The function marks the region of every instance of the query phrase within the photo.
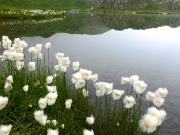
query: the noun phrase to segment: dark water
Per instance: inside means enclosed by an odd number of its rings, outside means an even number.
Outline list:
[[[180,57],[180,16],[176,15],[170,15],[166,16],[160,15],[152,15],[120,14],[122,15],[114,14],[102,15],[80,14],[69,14],[62,20],[46,21],[22,21],[0,20],[0,36],[7,35],[12,39],[16,37],[20,37],[27,42],[29,46],[33,46],[38,43],[44,44],[47,42],[52,42],[51,53],[51,59],[55,64],[56,62],[54,54],[58,52],[63,52],[65,55],[70,57],[71,62],[76,61],[80,61],[80,67],[88,69],[99,75],[99,81],[114,82],[114,88],[121,89],[120,81],[122,76],[139,75],[141,80],[144,80],[148,85],[147,91],[154,91],[160,87],[164,87],[168,89],[169,93],[165,100],[166,100],[163,108],[167,111],[167,118],[162,125],[160,133],[162,135],[180,135]]]

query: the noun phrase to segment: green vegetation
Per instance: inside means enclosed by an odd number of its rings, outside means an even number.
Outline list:
[[[54,10],[71,9],[76,9],[78,8],[83,9],[88,7],[86,2],[83,0],[0,0],[0,10],[21,9],[40,9],[45,10],[49,9]]]
[[[79,69],[79,62],[73,62],[72,66],[74,70],[71,81],[67,77],[67,70],[70,65],[69,57],[65,57],[63,53],[59,53],[55,54],[58,64],[52,65],[51,66],[49,58],[51,43],[46,43],[46,55],[41,53],[42,44],[38,44],[34,47],[30,47],[28,50],[30,56],[27,58],[23,52],[28,43],[17,38],[16,38],[13,44],[7,36],[3,36],[2,47],[5,49],[2,56],[0,54],[0,109],[0,133],[3,135],[9,135],[10,131],[12,135],[28,135],[39,134],[56,135],[60,134],[67,135],[71,134],[72,135],[92,135],[96,134],[101,135],[117,135],[121,134],[132,135],[139,135],[143,132],[151,133],[155,135],[159,133],[160,126],[166,117],[166,113],[162,108],[164,101],[164,99],[168,93],[167,89],[163,88],[159,88],[155,93],[149,92],[146,95],[146,99],[150,104],[150,108],[148,108],[147,114],[142,117],[145,106],[143,105],[144,97],[143,93],[146,89],[147,85],[144,81],[140,81],[138,76],[134,75],[128,78],[123,76],[121,81],[124,90],[113,89],[113,83],[101,82],[97,82],[98,78],[98,74],[92,74],[92,71],[84,69]],[[95,96],[92,95],[92,90],[89,85],[93,82],[96,89]],[[158,109],[152,107],[152,102]]]

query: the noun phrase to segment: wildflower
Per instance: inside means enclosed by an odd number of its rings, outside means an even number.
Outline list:
[[[56,120],[52,120],[53,125],[56,126],[57,125],[57,121]]]
[[[79,61],[75,62],[72,63],[73,67],[73,70],[76,71],[79,69],[79,65],[80,65]]]
[[[101,97],[105,95],[106,91],[103,89],[99,89],[97,90],[96,91],[96,96],[98,97],[102,96]]]
[[[113,85],[113,83],[107,83],[105,81],[103,85],[106,92],[105,94],[108,95],[112,93]]]
[[[46,123],[49,124],[50,124],[50,120],[47,120]]]
[[[57,90],[56,86],[50,86],[46,85],[48,91],[51,93],[57,92]]]
[[[157,107],[159,107],[163,105],[165,101],[165,99],[157,96],[155,96],[155,98],[153,100],[154,105]]]
[[[73,99],[67,99],[65,103],[66,109],[70,109],[71,108],[72,100]]]
[[[26,42],[22,40],[21,42],[20,40],[19,47],[20,47],[24,48],[28,46]]]
[[[153,93],[149,91],[149,92],[146,93],[146,100],[149,101],[154,101],[152,100],[156,97],[155,93]]]
[[[15,44],[18,45],[19,45],[21,40],[19,38],[15,38],[14,41]]]
[[[33,62],[29,62],[29,71],[34,71],[35,69],[35,64],[37,63]]]
[[[94,82],[96,82],[98,78],[98,74],[93,74],[95,75],[90,75],[90,79]]]
[[[117,123],[116,125],[119,126],[121,124]]]
[[[72,79],[71,80],[74,85],[79,79],[82,79],[82,76],[80,72],[76,72],[76,73],[72,75]]]
[[[84,97],[87,97],[89,93],[88,90],[84,89],[82,91]]]
[[[49,84],[53,82],[53,76],[51,75],[52,76],[47,76],[46,80],[46,84]]]
[[[83,135],[94,135],[94,131],[92,129],[90,130],[84,129],[83,131]]]
[[[56,54],[55,55],[56,59],[59,60],[63,58],[64,57],[64,53],[58,53]]]
[[[12,75],[10,75],[6,78],[6,82],[11,83],[13,83],[13,79]]]
[[[64,66],[69,67],[70,62],[69,57],[65,57],[61,60],[64,60],[62,62]]]
[[[34,53],[36,49],[35,47],[30,47],[28,50],[29,53]]]
[[[38,53],[40,53],[42,48],[42,44],[36,44],[35,49],[36,49]]]
[[[130,96],[125,96],[123,100],[125,107],[125,108],[129,108],[133,107],[134,104],[136,104],[134,97]]]
[[[4,87],[5,91],[9,91],[13,88],[11,83],[7,82],[6,82]]]
[[[47,99],[45,98],[40,98],[38,102],[40,108],[42,109],[46,108],[47,104]]]
[[[34,106],[31,104],[29,104],[29,107],[32,108]]]
[[[113,90],[112,94],[113,100],[117,100],[121,98],[122,95],[124,95],[124,90],[120,90],[114,89]]]
[[[76,83],[75,85],[75,89],[83,88],[86,84],[86,83],[84,79],[79,79]]]
[[[57,72],[58,71],[60,67],[59,65],[55,65],[54,68]]]
[[[91,117],[86,117],[86,122],[90,125],[94,124],[95,119],[93,115],[89,116]]]
[[[65,124],[61,124],[61,128],[64,129],[65,128]]]
[[[46,43],[45,48],[47,49],[51,47],[51,43]]]
[[[61,66],[61,70],[62,72],[66,72],[67,71],[67,67],[65,66]]]
[[[42,59],[42,53],[41,53],[37,55],[38,60],[39,59]]]
[[[169,91],[165,88],[158,88],[160,89],[156,90],[155,94],[159,97],[165,98],[167,96],[168,92]]]
[[[42,125],[46,125],[47,120],[47,116],[44,115],[44,111],[42,110],[38,110],[40,111],[35,111],[34,114],[35,119]]]
[[[147,84],[143,81],[137,80],[139,81],[135,81],[133,85],[134,90],[135,88],[136,93],[140,94],[144,92],[147,87]]]
[[[10,124],[8,125],[1,125],[0,128],[0,135],[9,135],[11,131],[12,127],[12,125]]]
[[[28,84],[27,86],[26,84],[23,88],[24,91],[27,92],[29,88]]]
[[[129,82],[129,78],[127,77],[122,77],[121,80],[121,84],[125,84]]]
[[[163,109],[159,110],[154,107],[150,107],[150,109],[149,107],[147,113],[151,115],[156,117],[159,121],[158,127],[160,124],[161,126],[161,124],[164,120],[166,118],[167,114]]]
[[[56,129],[54,130],[49,128],[47,131],[47,135],[59,135],[59,133],[58,129]]]
[[[8,97],[4,97],[0,96],[0,110],[1,110],[6,107],[6,106],[8,102]]]
[[[80,71],[78,72],[80,72],[83,79],[88,80],[89,80],[91,75],[92,75],[92,71],[85,69],[80,69]]]
[[[24,62],[20,61],[16,61],[16,66],[17,70],[21,70],[24,66]]]
[[[138,81],[139,80],[139,76],[135,75],[132,75],[129,79],[130,84],[132,84],[133,85],[135,81]]]
[[[55,92],[56,93],[49,93],[46,95],[47,101],[48,106],[49,105],[53,105],[55,103],[58,96],[59,95]]]
[[[140,129],[144,132],[151,133],[155,131],[157,126],[158,126],[158,119],[156,117],[149,114],[146,114],[146,116],[145,114],[139,122]]]

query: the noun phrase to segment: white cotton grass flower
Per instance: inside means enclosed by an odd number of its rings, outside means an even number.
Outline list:
[[[88,97],[89,92],[87,91],[89,90],[84,89],[83,88],[82,93],[84,97]]]
[[[17,70],[21,70],[24,66],[24,62],[22,61],[16,61],[16,66]]]
[[[28,84],[27,86],[26,84],[23,88],[23,91],[27,92],[29,88]]]
[[[136,103],[135,98],[131,96],[125,96],[123,100],[124,106],[125,108],[129,108],[133,107]]]
[[[57,72],[60,68],[60,66],[58,65],[54,65],[55,72],[56,70]]]
[[[106,91],[103,89],[97,89],[96,91],[96,95],[97,97],[101,97],[105,95]]]
[[[49,76],[47,76],[46,79],[46,84],[51,84],[53,81],[53,76],[51,75]]]
[[[61,124],[61,128],[64,129],[65,128],[65,124]]]
[[[11,83],[13,83],[13,77],[14,76],[10,75],[6,78],[6,82]]]
[[[72,79],[71,80],[74,85],[78,80],[82,79],[82,76],[80,72],[76,72],[76,73],[72,75]]]
[[[153,102],[156,107],[160,107],[164,104],[165,100],[165,99],[161,97],[155,96],[153,100]]]
[[[57,125],[57,121],[55,120],[50,121],[52,122],[55,127]]]
[[[156,96],[156,94],[152,92],[148,91],[146,94],[146,100],[149,101],[153,101],[153,100]]]
[[[75,84],[75,89],[79,89],[84,87],[86,85],[86,81],[83,79],[79,79]]]
[[[52,122],[49,120],[47,120],[46,123],[49,124]]]
[[[48,93],[46,96],[47,100],[47,104],[50,105],[56,104],[55,103],[58,96],[59,95],[55,92],[56,93]]]
[[[94,124],[95,119],[93,115],[89,116],[91,117],[86,117],[86,123],[90,125]]]
[[[103,86],[106,92],[105,94],[108,95],[112,93],[113,85],[113,83],[108,83],[104,82]]]
[[[6,97],[0,96],[0,110],[1,110],[6,107],[6,106],[8,102],[8,97]]]
[[[64,53],[58,53],[56,54],[55,55],[56,59],[59,60],[63,59],[64,55]]]
[[[46,85],[46,87],[49,93],[52,93],[57,92],[57,87],[55,86],[50,86]]]
[[[136,93],[141,94],[146,90],[147,86],[147,84],[143,81],[137,80],[139,81],[135,81],[133,85],[133,87],[136,92]]]
[[[78,70],[80,65],[79,61],[75,62],[72,63],[73,67],[73,70],[76,71]]]
[[[124,90],[120,90],[114,89],[113,88],[112,95],[113,100],[117,100],[121,98],[122,95],[124,95]]]
[[[45,109],[47,105],[47,99],[45,98],[40,98],[38,102],[39,106],[41,109]]]
[[[133,86],[134,82],[135,82],[139,80],[139,76],[135,75],[133,75],[129,77],[129,81],[131,85],[132,84]]]
[[[156,117],[151,115],[152,114],[145,114],[139,122],[139,126],[140,128],[143,132],[151,133],[155,131],[157,126],[158,126],[159,122],[157,118]]]
[[[95,83],[98,79],[98,74],[92,74],[94,75],[90,75],[90,79]]]
[[[67,71],[67,67],[65,66],[61,66],[61,71],[65,73]]]
[[[12,125],[10,124],[8,125],[0,125],[0,135],[9,135],[11,131],[12,127]]]
[[[36,48],[34,47],[30,47],[28,50],[28,52],[32,54],[33,53],[35,52]]]
[[[73,99],[68,99],[65,101],[65,105],[66,109],[70,109],[71,108],[72,100]]]
[[[158,109],[154,107],[150,107],[150,109],[149,107],[147,113],[151,115],[156,117],[159,121],[158,126],[162,124],[162,123],[165,119],[167,115],[167,114],[163,109],[159,110]]]
[[[127,77],[122,77],[121,79],[121,83],[122,85],[128,83],[129,83],[129,78]]]
[[[167,95],[168,94],[168,90],[165,88],[159,88],[159,89],[155,91],[155,94],[159,97],[165,98]]]
[[[51,47],[51,43],[49,42],[45,44],[45,48],[48,49]]]
[[[7,92],[11,90],[13,89],[11,88],[13,88],[11,83],[7,82],[6,81],[4,88],[6,92],[7,90]]]
[[[36,44],[35,49],[36,49],[38,53],[40,53],[42,48],[42,44]]]
[[[91,70],[83,69],[82,68],[78,71],[80,72],[83,79],[88,80],[89,80],[91,75],[92,75],[92,71]]]
[[[90,130],[84,129],[83,131],[83,135],[94,135],[94,131],[92,129]]]
[[[42,110],[38,110],[40,111],[35,111],[34,114],[34,118],[42,125],[46,125],[47,120],[47,116],[45,114],[44,116],[44,111]]]
[[[69,67],[70,63],[69,57],[64,57],[62,60],[62,62],[63,66],[68,67]]]
[[[29,62],[29,66],[28,64],[29,68],[29,71],[34,71],[36,67],[36,63],[34,62]]]
[[[51,128],[47,129],[47,135],[59,135],[59,133],[58,129],[49,129]]]

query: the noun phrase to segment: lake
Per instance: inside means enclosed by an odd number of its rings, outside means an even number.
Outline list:
[[[170,91],[166,99],[163,109],[168,113],[167,118],[161,126],[160,135],[180,135],[180,56],[180,15],[149,15],[127,14],[100,14],[96,15],[92,14],[72,13],[67,15],[66,18],[62,18],[47,20],[0,20],[0,36],[5,35],[9,36],[12,40],[17,37],[21,38],[27,42],[29,46],[33,46],[39,43],[44,44],[48,42],[52,42],[52,46],[50,52],[51,61],[56,64],[54,54],[58,52],[63,52],[65,55],[70,57],[71,62],[76,61],[80,61],[80,67],[91,70],[99,75],[99,81],[114,82],[114,88],[119,89],[123,88],[120,83],[121,77],[135,75],[139,75],[140,79],[145,81],[148,85],[147,91],[151,91],[153,92],[160,87],[166,88]],[[70,66],[69,73],[73,72]]]

